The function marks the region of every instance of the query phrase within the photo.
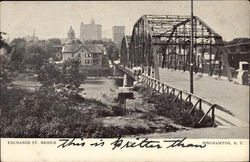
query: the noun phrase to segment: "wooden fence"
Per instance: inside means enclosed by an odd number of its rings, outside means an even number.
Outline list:
[[[146,76],[142,74],[141,76],[140,74],[140,82],[141,80],[144,84],[144,85],[148,86],[154,90],[160,93],[166,93],[167,95],[171,95],[175,96],[172,102],[173,103],[179,98],[180,100],[192,102],[193,103],[193,107],[191,109],[188,114],[191,114],[195,108],[204,111],[204,114],[198,122],[197,124],[199,125],[204,119],[206,116],[210,116],[212,120],[213,124],[215,124],[215,108],[218,107],[219,107],[219,105],[212,103],[195,95],[190,93],[171,86],[165,84],[153,78]]]

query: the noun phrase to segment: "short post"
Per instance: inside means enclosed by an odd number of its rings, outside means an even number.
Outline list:
[[[127,87],[128,83],[128,81],[127,74],[124,74],[123,83],[123,87]]]
[[[119,92],[118,95],[118,99],[117,97],[118,101],[119,106],[120,106],[125,109],[126,109],[126,99],[133,99],[134,97],[133,92]]]

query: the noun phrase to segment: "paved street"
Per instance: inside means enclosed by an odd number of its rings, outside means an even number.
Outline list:
[[[195,94],[203,98],[222,106],[234,114],[238,118],[248,123],[249,123],[249,86],[241,85],[236,84],[227,80],[223,79],[218,80],[218,79],[206,76],[201,76],[197,74],[194,74],[194,94]],[[184,90],[189,91],[189,72],[185,72],[172,70],[168,69],[160,69],[160,80],[165,83],[171,86]]]

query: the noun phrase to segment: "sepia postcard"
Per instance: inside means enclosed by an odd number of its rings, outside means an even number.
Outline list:
[[[250,6],[248,0],[219,0],[209,1],[203,0],[149,1],[0,1],[0,83],[1,87],[0,110],[0,161],[6,162],[65,161],[165,161],[249,161],[249,108],[250,76],[249,72],[250,54]]]

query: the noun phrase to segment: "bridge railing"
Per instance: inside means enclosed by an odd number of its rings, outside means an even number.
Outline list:
[[[194,110],[195,109],[203,110],[204,112],[204,114],[198,122],[197,125],[201,124],[206,116],[210,116],[213,124],[215,125],[215,108],[220,106],[197,96],[193,94],[179,89],[165,84],[165,83],[160,82],[160,81],[150,77],[146,76],[142,74],[141,76],[140,74],[140,81],[141,81],[147,86],[160,93],[166,93],[167,95],[171,95],[175,96],[171,103],[173,103],[178,99],[185,101],[191,102],[193,103],[193,107],[191,109],[188,114],[190,115]]]
[[[127,68],[124,66],[116,64],[113,65],[117,67],[117,68],[125,73],[131,77],[136,80],[139,80],[139,74],[133,70],[131,70]]]

